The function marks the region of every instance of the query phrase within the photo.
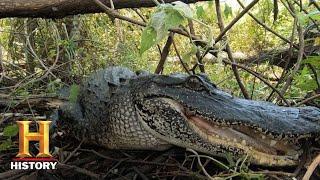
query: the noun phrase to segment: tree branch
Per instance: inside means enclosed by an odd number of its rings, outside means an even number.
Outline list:
[[[248,15],[252,18],[260,25],[268,31],[275,35],[279,38],[286,42],[286,43],[291,44],[291,41],[287,39],[275,31],[270,28],[262,22],[251,13],[249,11]],[[243,4],[242,4],[240,0],[237,0],[237,1],[242,8],[245,8]],[[293,48],[294,46],[297,50],[298,48],[298,46],[294,44],[293,43]]]
[[[82,14],[91,13],[98,13],[103,12],[102,9],[96,6],[95,2],[88,0],[85,1],[81,0],[19,0],[0,0],[0,18],[11,17],[31,17],[54,18],[61,18],[70,15]],[[113,0],[114,7],[115,9],[130,8],[153,7],[156,5],[153,0]],[[181,0],[182,2],[187,3],[193,3],[205,0]],[[104,5],[111,7],[110,0],[101,0]],[[166,3],[171,3],[177,0],[165,0]]]
[[[187,66],[184,62],[178,50],[174,40],[173,41],[173,46],[177,56],[181,64],[186,72],[187,73],[190,75],[190,71],[189,71]]]
[[[309,102],[315,99],[320,98],[320,94],[317,94],[313,96],[303,100],[295,105],[293,106],[297,107]]]
[[[155,71],[155,74],[159,74],[162,73],[164,67],[165,61],[166,60],[168,55],[170,51],[170,48],[173,42],[173,35],[174,35],[171,31],[170,35],[169,35],[165,45],[163,48],[161,55],[161,58],[159,62]]]
[[[250,4],[241,11],[241,13],[234,18],[220,33],[215,39],[214,45],[213,46],[222,39],[225,34],[242,18],[255,4],[259,2],[259,0],[253,0]],[[202,60],[206,54],[210,51],[210,49],[206,49],[206,50],[201,57]]]
[[[280,92],[280,91],[275,88],[267,81],[256,72],[240,64],[234,63],[226,60],[222,60],[224,63],[237,66],[237,67],[242,69],[246,71],[259,79],[267,85],[277,93],[281,99],[285,102],[287,106],[290,106],[290,104]]]
[[[303,27],[299,24],[298,23],[297,28],[299,39],[299,48],[297,62],[295,65],[295,66],[291,73],[287,79],[281,91],[281,93],[282,95],[286,93],[287,90],[291,84],[295,74],[297,73],[300,68],[302,60],[303,60],[304,50],[305,45],[304,38],[304,32]],[[297,18],[296,16],[295,14],[295,18]]]
[[[236,66],[232,64],[231,66],[238,84],[244,97],[247,99],[250,99],[250,97],[245,87],[242,82],[238,71],[237,66]],[[216,10],[217,17],[218,21],[218,25],[222,33],[225,30],[221,13],[220,2],[219,0],[215,0]],[[231,61],[231,62],[235,63],[235,61],[233,57],[231,49],[228,43],[229,42],[226,42],[226,50],[229,58]],[[226,41],[227,41],[227,38],[226,36]]]

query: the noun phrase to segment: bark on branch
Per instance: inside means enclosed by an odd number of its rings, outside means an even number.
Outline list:
[[[54,18],[61,18],[70,15],[92,13],[99,13],[104,11],[95,4],[95,2],[91,0],[0,0],[0,18],[11,17],[31,17]],[[155,4],[153,0],[113,0],[113,2],[115,9],[128,8],[153,7]],[[204,0],[179,0],[186,3],[194,3],[200,1],[206,1]],[[110,7],[110,0],[101,0],[101,2]],[[165,2],[169,3],[177,0],[165,0]]]

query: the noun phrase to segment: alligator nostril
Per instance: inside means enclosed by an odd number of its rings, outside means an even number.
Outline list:
[[[209,94],[212,95],[217,95],[217,93],[213,91],[209,91]]]
[[[281,150],[276,150],[277,155],[280,155],[283,156],[287,154],[283,151]]]
[[[123,84],[127,81],[127,80],[123,78],[119,78],[120,83]]]

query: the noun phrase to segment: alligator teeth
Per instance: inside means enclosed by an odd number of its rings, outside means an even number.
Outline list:
[[[272,140],[270,142],[270,146],[272,146],[273,147],[277,142],[278,141]]]
[[[242,140],[241,143],[242,145],[246,145],[246,141],[244,140]]]

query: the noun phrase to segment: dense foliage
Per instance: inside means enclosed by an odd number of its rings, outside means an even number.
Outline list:
[[[2,19],[0,39],[4,74],[1,80],[2,88],[14,87],[11,92],[19,94],[32,94],[44,92],[54,92],[64,84],[78,83],[81,78],[94,70],[114,65],[126,66],[136,70],[142,69],[154,71],[160,58],[159,51],[165,43],[168,29],[180,27],[188,28],[188,22],[193,21],[195,34],[199,35],[209,44],[213,44],[213,38],[218,35],[220,31],[216,24],[217,20],[213,2],[204,2],[189,6],[179,2],[174,5],[166,4],[154,9],[128,10],[120,10],[120,13],[135,19],[142,19],[148,22],[148,26],[144,29],[120,20],[111,18],[103,14],[85,15],[80,15],[57,20],[31,19]],[[242,55],[242,59],[270,50],[289,48],[290,44],[286,43],[255,22],[250,16],[246,15],[228,32],[228,41],[233,51]],[[266,25],[286,38],[298,43],[297,31],[291,38],[294,19],[284,5],[279,4],[277,17],[274,21],[273,0],[262,0],[250,12]],[[204,61],[206,71],[211,79],[224,89],[236,95],[241,96],[237,83],[233,77],[231,67],[222,63],[222,59],[227,57],[223,51],[227,41],[220,41],[216,46],[217,57],[205,56]],[[294,76],[294,81],[285,95],[289,100],[300,99],[319,88],[317,82],[319,80],[308,66],[303,65]],[[186,37],[176,34],[174,38],[177,50],[189,69],[197,62],[197,52],[204,52],[206,47],[200,47]],[[254,99],[266,99],[272,90],[267,85],[245,71],[241,70],[240,75],[244,84]],[[248,66],[265,78],[271,80],[270,84],[276,84],[281,75],[282,69],[276,66],[268,64],[268,59],[261,64]],[[164,74],[179,71],[184,72],[173,46],[165,63]],[[318,12],[313,6],[308,7],[307,2],[303,5],[310,13],[306,15],[297,11],[298,23],[307,28],[311,23],[307,17],[311,17],[315,20],[319,19]],[[224,3],[222,7],[225,24],[227,24],[240,13],[241,7],[231,4]],[[311,57],[306,57],[302,64],[311,63],[317,73],[319,69],[319,54]],[[313,40],[315,46],[319,44],[319,37]]]

